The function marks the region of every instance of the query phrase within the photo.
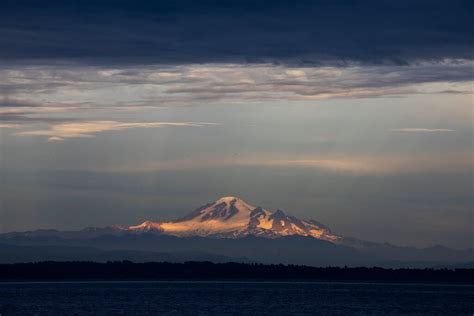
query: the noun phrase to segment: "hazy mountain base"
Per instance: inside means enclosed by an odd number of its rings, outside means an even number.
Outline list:
[[[244,263],[249,261],[244,258],[237,258],[215,255],[211,253],[197,252],[175,252],[169,253],[163,252],[124,250],[105,250],[93,247],[71,246],[56,246],[52,245],[36,246],[23,246],[0,244],[0,263],[19,263],[49,261],[62,261],[62,262],[83,260],[87,261],[100,262],[118,261],[127,260],[135,262],[167,262],[180,263],[190,261],[208,261],[216,263],[235,262],[240,262]]]
[[[51,260],[86,260],[102,262],[113,260],[129,260],[137,262],[157,261],[180,262],[190,261],[235,262],[246,262],[296,264],[315,266],[370,266],[393,267],[436,267],[465,265],[474,260],[474,253],[471,249],[462,251],[441,247],[421,249],[400,247],[384,244],[369,244],[356,248],[340,245],[310,237],[292,236],[270,239],[251,236],[235,239],[221,239],[198,237],[181,238],[177,237],[144,233],[145,234],[103,235],[91,238],[64,238],[56,236],[0,236],[0,262],[6,263]]]

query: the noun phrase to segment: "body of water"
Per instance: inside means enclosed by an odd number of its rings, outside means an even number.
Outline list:
[[[0,316],[17,315],[243,315],[403,315],[474,315],[474,285],[353,283],[258,282],[47,282],[37,283],[0,283]]]

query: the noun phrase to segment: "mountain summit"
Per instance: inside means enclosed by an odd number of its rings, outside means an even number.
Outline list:
[[[249,235],[272,238],[291,235],[308,236],[333,242],[337,241],[341,238],[333,234],[329,228],[313,220],[301,220],[295,217],[287,215],[284,211],[278,210],[274,213],[261,207],[252,205],[237,197],[231,196],[226,196],[198,208],[187,215],[174,221],[164,222],[158,222],[146,221],[140,225],[127,227],[130,232],[153,232],[181,237],[196,236],[208,237],[237,238]]]

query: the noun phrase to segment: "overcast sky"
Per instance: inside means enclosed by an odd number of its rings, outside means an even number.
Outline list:
[[[0,3],[0,208],[0,232],[46,228],[69,229],[116,224],[137,224],[144,220],[173,219],[223,195],[236,195],[255,205],[274,210],[280,208],[292,215],[319,220],[340,234],[375,241],[418,246],[441,244],[458,248],[473,247],[474,234],[473,107],[473,1],[276,1],[261,5],[251,1],[127,1],[19,0]]]

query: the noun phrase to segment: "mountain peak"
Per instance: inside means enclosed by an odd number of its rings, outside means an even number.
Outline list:
[[[224,202],[229,203],[233,201],[234,200],[241,200],[240,198],[233,196],[224,196],[215,201],[218,202]]]
[[[245,205],[250,205],[242,199],[238,197],[234,196],[223,196],[216,200],[212,203],[210,204],[221,204],[223,203],[227,205],[232,205],[237,203]]]
[[[176,220],[167,222],[153,222],[147,221],[139,225],[128,228],[133,231],[151,231],[178,236],[203,236],[226,237],[235,238],[250,235],[268,237],[272,238],[291,235],[310,236],[320,239],[335,241],[340,238],[332,234],[328,228],[321,224],[315,221],[310,221],[300,220],[295,217],[287,215],[285,212],[279,209],[273,213],[261,207],[254,206],[235,196],[223,196],[216,200],[200,207],[196,209],[187,215]]]

